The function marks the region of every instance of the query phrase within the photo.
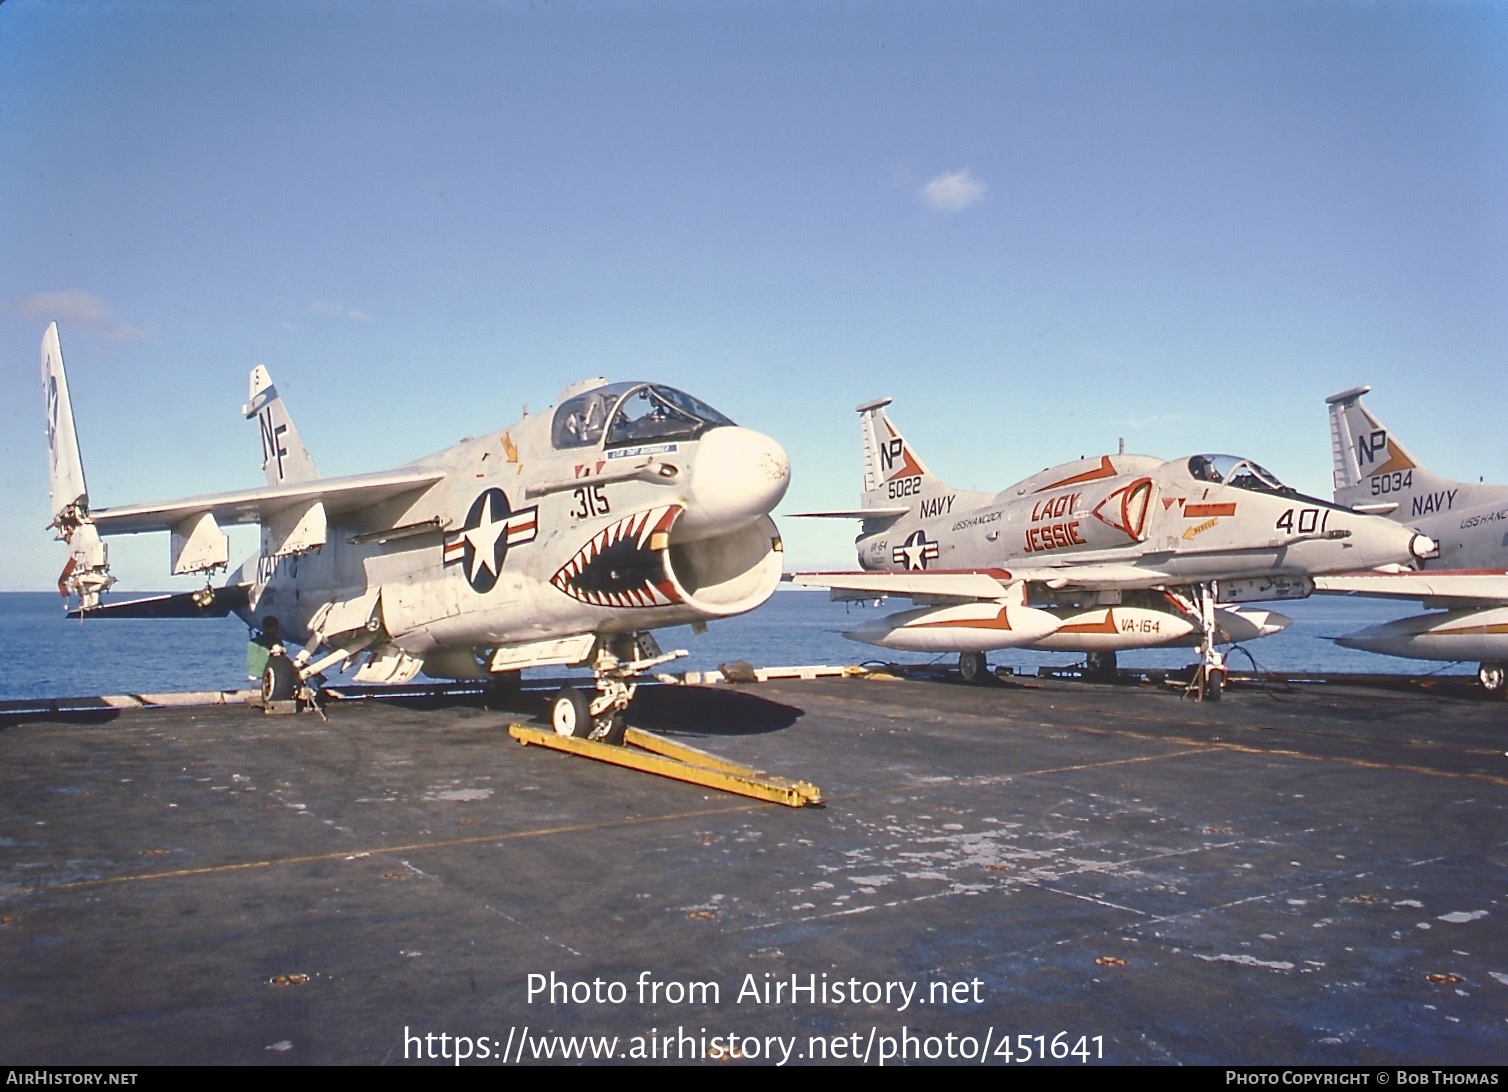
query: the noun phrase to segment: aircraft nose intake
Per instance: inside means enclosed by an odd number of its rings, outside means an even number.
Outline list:
[[[726,425],[709,431],[701,437],[693,459],[687,509],[677,525],[678,536],[690,531],[721,533],[770,513],[783,497],[791,479],[788,455],[776,441],[754,430]]]
[[[1415,558],[1422,560],[1432,559],[1439,556],[1439,548],[1437,543],[1427,535],[1416,533],[1410,541],[1410,549]]]

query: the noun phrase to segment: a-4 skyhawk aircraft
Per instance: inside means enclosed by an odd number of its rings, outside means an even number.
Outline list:
[[[1320,580],[1320,591],[1414,600],[1436,610],[1367,628],[1336,639],[1343,646],[1394,656],[1441,661],[1479,661],[1478,679],[1489,693],[1508,695],[1508,486],[1451,481],[1424,469],[1363,405],[1360,398],[1371,389],[1365,386],[1328,397],[1336,501],[1364,512],[1374,512],[1424,532],[1439,543],[1439,557],[1425,561],[1420,572],[1346,574]]]
[[[265,486],[160,503],[93,508],[86,486],[55,323],[41,342],[54,525],[71,550],[59,587],[79,596],[81,609],[104,614],[236,614],[252,625],[274,615],[283,642],[304,647],[293,656],[271,656],[261,683],[268,699],[286,699],[314,675],[363,658],[355,681],[402,683],[422,672],[438,678],[492,680],[538,665],[589,664],[597,680],[596,696],[567,687],[553,701],[552,724],[561,734],[619,738],[635,675],[664,660],[648,630],[736,615],[762,605],[781,578],[782,543],[769,514],[787,490],[790,463],[780,445],[683,392],[656,383],[586,380],[563,390],[556,407],[392,471],[322,478],[264,367],[252,370],[246,415],[260,430]],[[104,536],[166,530],[171,533],[171,572],[206,575],[207,587],[197,592],[102,606],[99,597],[112,583]],[[208,587],[208,575],[228,567],[228,541],[221,525],[259,523],[261,548],[218,588]]]
[[[1220,609],[1216,604],[1303,597],[1311,591],[1314,574],[1410,561],[1433,553],[1434,543],[1407,528],[1297,493],[1249,459],[1201,454],[1173,461],[1126,453],[1083,459],[1040,472],[996,494],[956,490],[933,477],[883,411],[889,398],[859,405],[864,456],[864,490],[859,510],[809,514],[863,519],[857,544],[860,572],[797,573],[794,583],[831,587],[835,599],[900,595],[921,605],[858,627],[846,636],[889,648],[957,653],[964,678],[983,677],[988,650],[1025,647],[1112,654],[1118,649],[1197,642],[1202,656],[1196,682],[1201,696],[1218,699],[1224,678],[1221,629],[1246,639],[1282,628],[1285,618]]]

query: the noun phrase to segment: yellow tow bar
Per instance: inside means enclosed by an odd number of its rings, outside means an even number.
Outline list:
[[[793,807],[822,804],[820,789],[806,781],[790,782],[734,763],[693,747],[675,743],[639,729],[627,728],[622,746],[563,735],[513,723],[508,732],[522,744],[542,746],[706,787]]]

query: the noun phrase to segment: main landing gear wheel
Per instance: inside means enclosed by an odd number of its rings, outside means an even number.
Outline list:
[[[589,699],[582,692],[571,687],[564,687],[556,694],[551,707],[551,723],[554,730],[560,736],[580,738],[587,738],[593,730]]]
[[[264,704],[269,703],[293,700],[298,686],[298,677],[296,669],[285,655],[277,655],[268,657],[261,681],[261,693]]]
[[[1497,662],[1483,662],[1480,666],[1477,675],[1480,684],[1489,695],[1499,697],[1508,696],[1508,666]]]
[[[1085,674],[1088,678],[1100,681],[1113,681],[1117,675],[1117,660],[1115,651],[1094,651],[1086,653]]]
[[[981,652],[963,652],[959,654],[958,667],[959,673],[965,683],[972,684],[982,684],[988,676],[988,668],[986,655]]]

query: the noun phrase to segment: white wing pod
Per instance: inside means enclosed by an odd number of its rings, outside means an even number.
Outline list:
[[[1134,606],[1115,605],[1086,608],[1052,608],[1048,611],[1060,620],[1060,628],[1036,646],[1049,651],[1110,652],[1140,648],[1197,643],[1198,627],[1193,619],[1170,611]]]
[[[1035,608],[991,602],[921,608],[889,615],[866,623],[843,634],[852,640],[895,649],[925,652],[979,652],[1038,644],[1058,629],[1060,622],[1052,613]]]
[[[1114,605],[1085,608],[1046,608],[1062,622],[1058,631],[1033,646],[1046,651],[1093,652],[1113,652],[1156,647],[1194,647],[1200,643],[1200,628],[1195,617],[1173,611],[1141,606]],[[1291,624],[1291,619],[1272,611],[1216,608],[1218,643],[1240,643],[1275,634]]]
[[[1337,638],[1337,643],[1345,647],[1400,657],[1446,661],[1462,660],[1497,661],[1508,660],[1508,605],[1481,610],[1452,610],[1413,616],[1374,626]]]
[[[1258,639],[1279,633],[1293,623],[1291,619],[1275,611],[1258,609],[1215,608],[1216,622],[1222,642],[1239,643]]]

